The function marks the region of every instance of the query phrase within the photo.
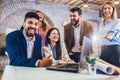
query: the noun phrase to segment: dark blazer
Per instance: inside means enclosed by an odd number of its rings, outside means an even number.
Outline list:
[[[75,42],[74,33],[74,29],[71,23],[69,23],[65,25],[64,28],[64,39],[66,48],[69,54],[71,51],[71,50],[74,46]],[[91,25],[89,22],[85,21],[81,21],[80,35],[80,39],[79,42],[80,46],[82,46],[83,38],[83,36],[85,36],[91,39],[92,39],[93,33],[92,23]]]
[[[35,67],[35,64],[38,59],[42,59],[41,48],[41,37],[39,35],[35,34],[35,38],[34,47],[32,58],[28,59],[27,58],[27,45],[26,40],[23,34],[23,30],[21,30],[23,29],[19,30],[9,33],[6,37],[6,47],[7,51],[10,61],[10,65],[18,66],[22,66]]]

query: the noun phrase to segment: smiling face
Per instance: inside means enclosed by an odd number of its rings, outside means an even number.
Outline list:
[[[105,18],[105,20],[108,20],[112,18],[113,14],[113,7],[108,4],[105,4],[103,8],[103,14]]]
[[[43,14],[41,12],[37,12],[37,13],[39,17],[39,21],[41,21],[42,22],[44,18]]]
[[[50,39],[50,42],[57,42],[59,39],[59,32],[55,29],[53,30],[52,30],[48,38]]]
[[[24,29],[26,34],[26,36],[31,37],[33,37],[36,31],[36,29],[38,26],[38,20],[34,18],[29,18],[25,20],[23,24]]]
[[[71,24],[75,26],[76,25],[78,24],[81,17],[81,15],[79,15],[77,11],[73,12],[71,10],[70,14]]]

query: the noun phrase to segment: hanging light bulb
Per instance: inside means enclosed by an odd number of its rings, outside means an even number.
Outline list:
[[[84,4],[83,7],[86,8],[88,7],[88,4]]]
[[[115,0],[114,4],[116,5],[120,4],[119,0]]]

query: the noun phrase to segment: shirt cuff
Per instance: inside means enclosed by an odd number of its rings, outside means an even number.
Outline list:
[[[40,60],[37,60],[35,64],[36,67],[40,66],[38,64]]]

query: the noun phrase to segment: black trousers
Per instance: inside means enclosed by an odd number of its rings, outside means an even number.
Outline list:
[[[73,60],[78,63],[80,60],[81,52],[73,52],[72,51],[73,55],[69,55],[69,57]]]
[[[120,67],[120,45],[111,45],[109,46],[102,46],[102,50],[100,58],[107,62],[112,64],[118,67]]]

